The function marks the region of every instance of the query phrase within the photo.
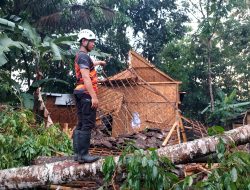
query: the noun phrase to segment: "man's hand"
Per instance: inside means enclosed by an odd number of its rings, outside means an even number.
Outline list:
[[[94,109],[97,109],[98,108],[98,104],[99,102],[97,98],[96,97],[91,99],[92,101],[92,106],[90,106]]]

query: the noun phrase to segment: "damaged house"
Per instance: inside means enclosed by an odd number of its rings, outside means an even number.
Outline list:
[[[158,128],[167,132],[171,131],[171,137],[169,140],[174,144],[185,140],[185,134],[183,126],[181,122],[178,106],[180,103],[179,86],[181,82],[175,80],[166,74],[157,69],[155,66],[134,51],[130,51],[128,65],[130,66],[125,70],[100,82],[98,94],[99,102],[99,107],[97,113],[97,125],[103,125],[108,129],[113,137],[117,137],[117,136],[141,131],[148,128]],[[46,106],[54,123],[59,122],[62,126],[67,125],[72,128],[76,125],[77,121],[74,104],[73,96],[68,94],[62,94],[46,93]]]

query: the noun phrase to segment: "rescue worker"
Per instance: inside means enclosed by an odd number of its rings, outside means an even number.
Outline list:
[[[80,163],[90,163],[95,161],[100,158],[97,156],[93,156],[89,155],[89,150],[91,135],[91,130],[95,127],[96,115],[96,111],[98,107],[97,88],[97,74],[95,68],[96,65],[101,65],[103,66],[107,63],[104,61],[92,61],[92,60],[88,53],[94,49],[96,37],[92,31],[88,29],[84,29],[79,32],[77,41],[80,43],[80,48],[75,57],[75,72],[77,81],[76,82],[76,87],[74,90],[74,94],[76,102],[77,114],[78,119],[78,123],[73,133],[74,160]]]

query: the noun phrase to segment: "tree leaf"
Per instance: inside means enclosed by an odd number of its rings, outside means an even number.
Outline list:
[[[158,174],[158,170],[156,166],[153,166],[153,177],[156,178]]]
[[[193,183],[193,179],[192,176],[189,176],[188,180],[188,184],[189,188]]]
[[[16,25],[17,24],[6,19],[0,18],[0,30],[7,30],[14,31],[17,26],[20,30],[24,30],[24,28],[22,26]]]
[[[212,126],[214,127],[209,127],[208,130],[208,135],[211,136],[224,133],[225,129],[223,127],[219,126]]]
[[[145,157],[143,157],[142,161],[142,165],[143,167],[147,166],[147,158]]]
[[[23,104],[25,108],[30,109],[32,109],[34,104],[34,96],[30,94],[26,93],[21,93],[21,96],[23,100]]]
[[[233,182],[236,182],[238,177],[236,168],[234,166],[233,168],[230,173],[231,173],[231,177]]]
[[[53,53],[53,59],[54,61],[58,61],[62,60],[61,49],[61,48],[54,43],[52,42],[50,42],[51,49]]]

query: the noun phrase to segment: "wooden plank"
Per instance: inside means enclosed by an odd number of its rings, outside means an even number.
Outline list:
[[[166,81],[162,82],[147,82],[150,84],[181,84],[181,82],[177,81],[175,82],[169,81]],[[145,83],[139,82],[137,83],[139,84],[143,84]]]
[[[180,131],[180,127],[181,126],[177,125],[177,130],[178,144],[182,143],[181,142]]]
[[[178,120],[177,122],[176,120],[172,127],[170,131],[162,144],[162,146],[166,146],[166,145],[168,142],[173,132],[178,124]]]

